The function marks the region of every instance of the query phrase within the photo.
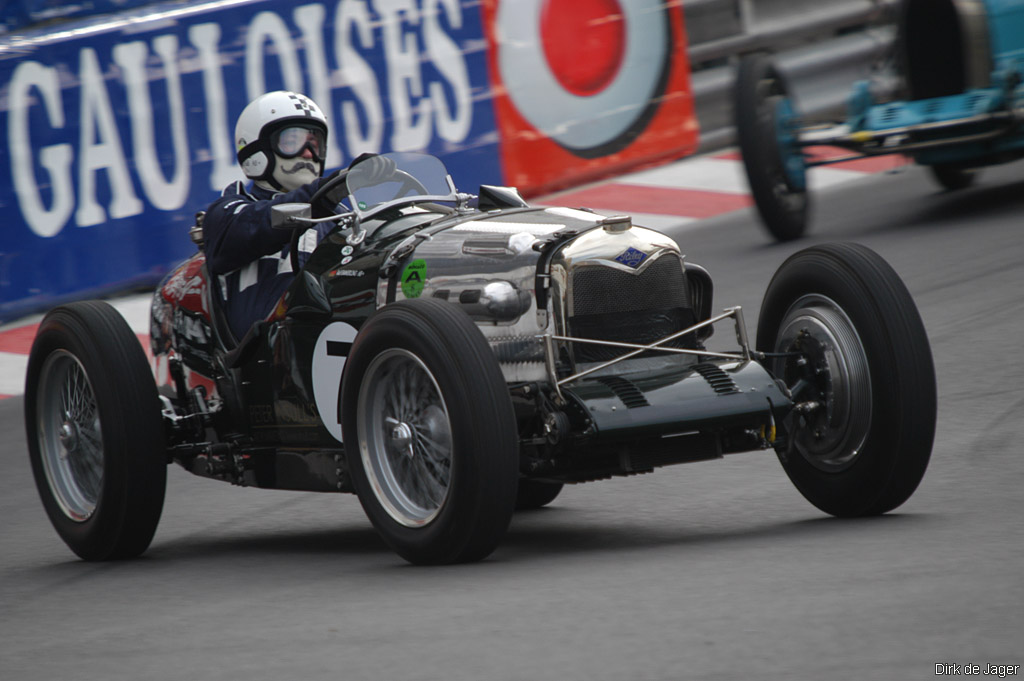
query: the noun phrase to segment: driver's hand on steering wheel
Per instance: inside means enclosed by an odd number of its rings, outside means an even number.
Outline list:
[[[384,156],[367,154],[363,154],[355,159],[350,166],[351,169],[358,165],[361,174],[365,179],[366,184],[370,185],[382,183],[392,178],[395,172],[396,165],[394,160]]]
[[[344,180],[349,168],[340,168],[321,180],[319,189],[311,198],[312,218],[320,218],[339,213],[339,207],[347,197],[348,190]]]

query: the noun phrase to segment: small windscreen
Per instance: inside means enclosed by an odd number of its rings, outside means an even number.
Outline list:
[[[393,152],[375,157],[354,166],[348,174],[347,183],[353,208],[362,218],[388,207],[407,204],[419,201],[456,201],[456,190],[443,163],[435,157],[429,155],[405,152]]]

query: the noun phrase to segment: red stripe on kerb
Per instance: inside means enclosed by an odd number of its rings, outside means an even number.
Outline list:
[[[656,187],[618,183],[613,183],[584,190],[562,194],[545,202],[552,205],[579,206],[597,209],[642,213],[659,214],[698,218],[710,217],[750,206],[752,201],[748,195],[697,190]]]
[[[26,326],[13,329],[0,333],[0,351],[22,354],[28,354],[37,331],[39,324],[32,324]]]
[[[889,154],[880,156],[866,156],[852,160],[829,165],[828,167],[844,170],[857,171],[867,173],[881,172],[906,165],[911,161],[901,154]],[[812,160],[826,160],[857,154],[854,152],[835,147],[817,146],[805,148],[808,155]]]

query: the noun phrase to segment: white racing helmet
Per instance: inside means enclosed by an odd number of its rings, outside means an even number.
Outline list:
[[[310,182],[323,174],[326,159],[327,121],[319,107],[310,99],[302,94],[286,91],[276,91],[259,96],[247,105],[239,117],[235,129],[235,141],[238,161],[245,175],[259,184],[280,191],[290,191]],[[305,152],[308,148],[312,158],[307,158]]]

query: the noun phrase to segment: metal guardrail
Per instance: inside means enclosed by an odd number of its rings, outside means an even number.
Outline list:
[[[850,84],[871,75],[873,66],[883,61],[890,51],[895,35],[894,23],[899,0],[683,0],[688,37],[693,89],[701,131],[700,152],[731,146],[735,141],[732,104],[736,65],[743,54],[761,51],[775,53],[779,69],[789,77],[801,114],[808,118],[834,116],[843,113]]]

